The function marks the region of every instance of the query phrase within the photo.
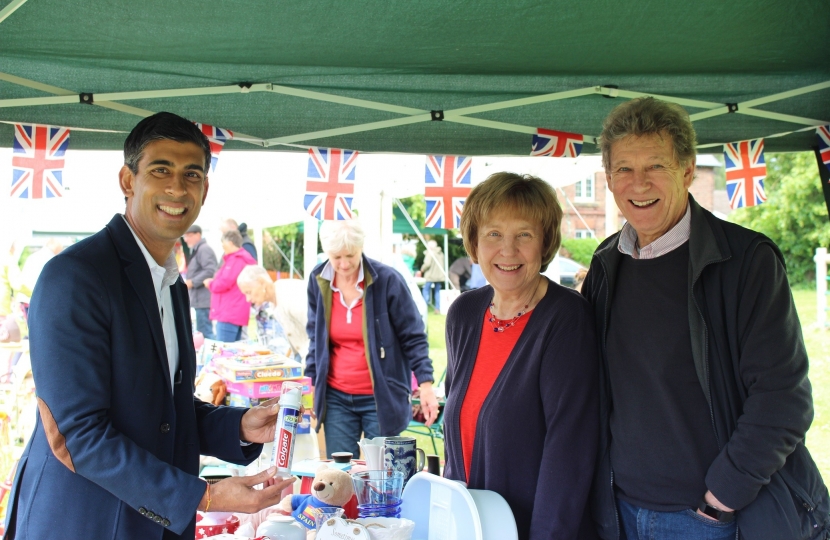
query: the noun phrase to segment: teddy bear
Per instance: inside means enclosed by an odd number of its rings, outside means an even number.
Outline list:
[[[317,469],[312,485],[312,494],[302,495],[289,495],[282,499],[277,508],[286,513],[290,513],[298,522],[309,530],[307,536],[309,540],[315,537],[315,522],[316,508],[327,507],[342,507],[353,497],[354,489],[350,475],[342,470],[331,468],[323,465]]]
[[[195,382],[195,396],[206,403],[210,403],[217,406],[224,404],[227,393],[226,383],[219,376],[214,373],[203,371],[197,378]]]

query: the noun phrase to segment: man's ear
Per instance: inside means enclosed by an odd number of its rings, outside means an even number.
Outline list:
[[[209,187],[209,180],[208,176],[205,176],[204,187],[204,191],[202,201],[203,205],[205,201],[208,193]]]
[[[135,176],[128,166],[124,165],[119,172],[119,182],[121,190],[125,197],[128,198],[134,195],[134,188]]]
[[[685,165],[683,170],[684,180],[684,186],[688,189],[691,185],[694,179],[696,170],[696,159],[692,158],[687,165]]]

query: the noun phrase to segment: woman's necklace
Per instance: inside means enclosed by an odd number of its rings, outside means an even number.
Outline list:
[[[531,297],[521,310],[517,314],[517,315],[508,321],[496,318],[493,312],[494,303],[491,299],[489,306],[490,316],[488,320],[493,328],[493,332],[503,332],[508,328],[515,325],[518,320],[525,314],[527,313],[529,306],[536,294],[538,287],[538,282],[537,285],[533,290]]]

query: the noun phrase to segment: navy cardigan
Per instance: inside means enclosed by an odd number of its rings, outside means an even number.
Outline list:
[[[444,419],[446,459],[445,477],[467,482],[469,488],[493,490],[503,496],[512,509],[521,539],[555,539],[595,538],[595,532],[587,516],[586,505],[593,475],[598,436],[598,360],[592,312],[587,302],[574,291],[550,282],[545,296],[531,313],[528,323],[479,411],[469,480],[465,473],[459,424],[460,411],[478,352],[484,314],[494,294],[490,286],[463,293],[450,307],[446,328],[448,363],[446,382],[447,401]]]
[[[403,277],[394,269],[363,255],[365,287],[363,313],[364,341],[367,349],[381,436],[396,436],[406,428],[412,417],[410,402],[412,371],[419,384],[433,381],[432,361],[429,357],[428,344],[422,320]],[[319,277],[326,262],[314,268],[308,283],[308,316],[307,331],[310,341],[306,363],[305,374],[313,380],[315,388],[314,407],[321,426],[325,421],[325,408],[329,359],[329,343],[328,330],[332,296],[329,282]]]

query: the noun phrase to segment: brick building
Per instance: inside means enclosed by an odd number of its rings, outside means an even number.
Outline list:
[[[575,183],[561,188],[558,192],[564,211],[562,230],[562,238],[604,238],[606,234],[606,205],[607,197],[611,198],[611,203],[616,208],[612,195],[606,188],[606,177],[599,158],[596,158],[596,166],[584,173]],[[724,219],[730,210],[724,189],[716,189],[717,169],[722,168],[722,164],[713,155],[698,155],[696,177],[689,190],[697,202],[720,217]],[[617,221],[613,230],[618,230],[625,221],[622,215],[617,209]],[[562,197],[563,191],[567,201]]]

